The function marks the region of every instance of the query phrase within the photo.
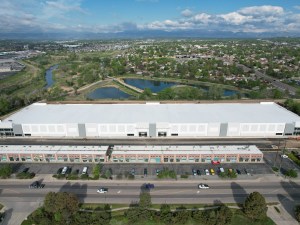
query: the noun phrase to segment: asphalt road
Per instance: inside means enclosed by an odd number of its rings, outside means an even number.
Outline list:
[[[265,196],[267,200],[271,201],[280,200],[277,198],[284,198],[288,196],[292,197],[294,201],[300,201],[299,184],[288,182],[263,182],[265,181],[256,182],[250,181],[238,183],[237,181],[227,182],[219,182],[208,181],[206,182],[211,188],[206,190],[198,189],[197,184],[199,182],[190,182],[186,183],[178,182],[172,182],[165,184],[154,182],[155,188],[150,191],[153,202],[159,203],[163,202],[167,199],[173,203],[208,203],[212,201],[221,201],[231,199],[231,202],[242,202],[248,194],[254,191],[258,191]],[[45,189],[29,189],[28,187],[31,182],[24,182],[17,184],[8,182],[8,183],[0,185],[0,200],[4,198],[7,200],[16,198],[34,201],[37,199],[42,199],[48,192],[52,191],[73,192],[84,202],[96,202],[119,203],[129,203],[134,200],[137,200],[141,191],[141,187],[143,183],[138,182],[130,183],[91,183],[49,182],[45,182]],[[105,194],[99,194],[95,191],[100,187],[104,187],[108,188],[108,192]]]
[[[228,180],[209,181],[205,181],[211,188],[205,190],[197,188],[199,181],[168,181],[152,182],[156,187],[150,191],[153,203],[176,203],[189,204],[231,202],[243,202],[249,193],[256,191],[262,193],[268,202],[275,202],[279,201],[292,215],[294,205],[300,203],[300,182],[293,182],[285,180],[280,180],[277,177],[261,178],[254,180],[236,180],[232,181]],[[0,202],[7,207],[5,222],[4,224],[15,225],[20,224],[33,210],[42,205],[45,196],[48,192],[52,191],[56,192],[60,191],[73,192],[78,196],[81,202],[96,203],[120,203],[127,204],[138,200],[141,187],[144,182],[132,181],[113,181],[105,180],[101,181],[73,182],[49,180],[42,181],[45,185],[45,189],[29,189],[29,185],[34,181],[12,181],[8,180],[0,183]],[[105,194],[99,194],[96,192],[99,187],[107,187],[109,191]]]

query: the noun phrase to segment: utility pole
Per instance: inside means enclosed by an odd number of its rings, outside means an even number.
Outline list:
[[[283,150],[282,148],[281,156],[280,164],[279,168],[279,172],[281,172],[282,162],[283,158],[282,155],[286,154],[285,153],[286,143],[286,138],[285,141],[284,139],[285,143]]]
[[[274,168],[276,166],[276,162],[278,157],[278,154],[281,142],[281,139],[279,139],[279,141],[276,154],[273,166]]]

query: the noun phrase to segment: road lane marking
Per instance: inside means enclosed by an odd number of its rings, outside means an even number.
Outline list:
[[[119,193],[117,194],[121,193],[121,191],[120,189],[117,193]]]
[[[197,193],[198,194],[201,192],[198,190]]]

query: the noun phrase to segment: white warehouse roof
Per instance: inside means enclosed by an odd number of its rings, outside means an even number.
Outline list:
[[[225,123],[229,122],[248,123],[278,123],[295,122],[300,121],[300,117],[284,108],[274,103],[227,103],[205,104],[54,104],[36,103],[25,108],[3,120],[2,122],[11,122],[17,124],[51,124],[74,123],[137,123],[142,122],[155,123],[159,122],[180,123]]]

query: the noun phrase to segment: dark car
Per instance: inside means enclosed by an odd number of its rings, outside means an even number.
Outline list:
[[[147,173],[147,168],[144,168],[144,176],[147,176],[148,172]]]
[[[40,183],[39,181],[36,181],[32,183],[29,187],[31,189],[33,189],[44,188],[45,184]]]
[[[201,176],[201,172],[198,168],[197,173],[197,175]]]
[[[241,172],[239,169],[238,169],[236,169],[237,174],[239,174],[240,176]]]
[[[147,189],[153,189],[155,187],[154,184],[148,183],[146,185],[145,183],[143,187]]]
[[[26,168],[24,168],[22,172],[25,173],[26,173],[30,170],[29,169],[27,166]]]

